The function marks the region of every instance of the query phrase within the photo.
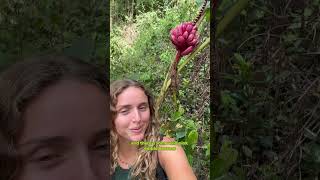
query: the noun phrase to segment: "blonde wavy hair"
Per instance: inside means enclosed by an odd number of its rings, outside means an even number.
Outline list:
[[[111,174],[115,173],[115,169],[118,165],[119,153],[118,155],[119,147],[119,136],[116,131],[114,122],[117,116],[116,106],[117,104],[117,97],[126,89],[130,87],[136,87],[142,89],[148,98],[148,101],[150,109],[150,122],[146,130],[144,138],[142,141],[151,142],[157,142],[161,139],[158,131],[159,129],[159,121],[155,118],[154,101],[152,95],[146,89],[143,85],[136,81],[128,79],[120,80],[114,81],[111,85],[110,89],[111,103],[110,107],[111,109],[112,124],[111,135],[111,152],[112,150],[111,159]],[[143,149],[143,146],[138,146],[138,157],[136,162],[132,166],[130,172],[131,180],[136,178],[140,179],[155,180],[156,178],[156,170],[158,162],[157,151],[148,151]]]

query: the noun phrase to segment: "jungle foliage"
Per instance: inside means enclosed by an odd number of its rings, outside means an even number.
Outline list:
[[[217,55],[210,61],[218,61],[219,89],[219,105],[214,122],[214,130],[215,142],[212,146],[215,152],[214,159],[211,169],[214,179],[268,179],[272,180],[283,179],[319,179],[320,169],[320,60],[320,0],[298,0],[292,1],[256,0],[248,2],[246,6],[221,33],[215,41]],[[241,0],[225,0],[220,2],[216,17],[219,30],[219,24],[237,2],[245,2]]]
[[[107,2],[102,0],[96,1],[67,1],[61,0],[53,1],[47,0],[35,1],[13,0],[1,0],[0,13],[0,70],[6,67],[10,64],[27,57],[45,54],[64,54],[79,57],[95,63],[102,64],[106,63],[106,57],[107,53],[106,46],[106,23],[107,25],[106,14]]]
[[[196,18],[203,2],[202,0],[194,1],[179,0],[171,1],[154,1],[118,1],[111,1],[111,32],[110,49],[111,53],[110,66],[111,81],[117,79],[128,78],[135,79],[143,83],[153,92],[154,96],[158,99],[160,95],[161,87],[166,87],[166,76],[172,62],[175,58],[176,52],[174,47],[170,40],[170,30],[183,22],[191,21]],[[179,74],[179,85],[178,108],[174,107],[172,99],[172,93],[170,89],[165,93],[165,97],[160,109],[161,125],[161,132],[175,138],[178,142],[187,142],[189,145],[183,145],[190,163],[199,179],[209,179],[209,150],[210,146],[209,139],[209,123],[210,119],[209,104],[210,100],[209,95],[209,80],[210,76],[209,61],[209,45],[208,41],[210,29],[208,3],[206,14],[199,27],[200,41],[199,45],[206,44],[204,48],[200,48],[198,53],[188,61],[188,56],[183,58],[179,65],[186,63],[181,70]]]

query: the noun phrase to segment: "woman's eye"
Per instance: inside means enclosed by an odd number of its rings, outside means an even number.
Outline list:
[[[102,143],[104,144],[100,144],[95,147],[96,150],[104,150],[109,149],[109,143]]]
[[[55,153],[51,153],[49,154],[45,154],[37,156],[31,160],[33,161],[31,162],[41,165],[41,167],[47,168],[54,167],[60,163],[63,159],[61,154]]]
[[[37,161],[41,162],[45,162],[55,160],[61,157],[60,155],[56,154],[47,154],[49,155],[44,155],[36,158]]]
[[[110,146],[108,142],[104,143],[102,143],[97,145],[94,149],[94,151],[95,151],[100,155],[104,157],[107,156],[109,156],[110,152]]]
[[[120,113],[124,115],[128,114],[129,112],[129,110],[121,110]]]
[[[49,169],[57,167],[63,163],[65,159],[64,159],[62,154],[54,153],[52,154],[47,154],[41,155],[36,157],[31,160],[31,163],[35,164],[40,167],[45,169]]]
[[[40,168],[47,169],[58,167],[60,165],[67,159],[65,155],[66,152],[62,145],[57,145],[41,144],[37,144],[35,147],[30,149],[30,150],[23,153],[22,154],[23,161],[27,163],[27,164],[31,164]]]
[[[139,109],[143,111],[145,111],[147,108],[147,106],[141,106]]]

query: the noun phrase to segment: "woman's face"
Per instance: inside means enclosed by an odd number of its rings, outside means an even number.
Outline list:
[[[18,148],[24,156],[25,161],[20,175],[18,180],[106,180],[109,174],[109,133],[110,127],[108,124],[109,105],[107,97],[107,93],[103,93],[99,88],[93,85],[70,80],[65,80],[46,89],[28,105],[23,115],[24,119],[24,129],[18,143]]]
[[[120,137],[128,141],[140,141],[144,138],[145,132],[149,124],[150,120],[150,109],[149,105],[148,98],[142,89],[137,87],[130,87],[125,89],[122,93],[118,95],[116,109],[117,113],[116,117],[114,121],[115,127],[117,132]]]

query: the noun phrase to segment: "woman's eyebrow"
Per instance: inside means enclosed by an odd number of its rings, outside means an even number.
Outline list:
[[[118,105],[118,108],[116,109],[128,108],[132,107],[130,106],[132,105]]]
[[[139,104],[139,106],[144,105],[148,105],[148,102],[143,102]]]
[[[125,105],[120,105],[116,106],[120,109],[121,108],[129,108],[133,106],[131,105],[123,104]],[[146,101],[147,102],[143,102],[139,104],[139,106],[142,105],[146,105],[150,104]]]
[[[32,155],[34,153],[38,150],[44,148],[56,148],[60,149],[64,147],[68,146],[72,143],[70,143],[71,140],[66,137],[62,136],[56,136],[50,137],[45,136],[37,138],[36,138],[25,142],[18,145],[18,149],[20,149],[20,151],[21,155],[28,156]]]
[[[35,138],[27,141],[18,145],[19,147],[32,145],[47,145],[60,144],[64,144],[70,142],[70,139],[66,138],[68,137],[60,136],[53,136],[49,137],[47,136],[43,136],[41,137]]]

